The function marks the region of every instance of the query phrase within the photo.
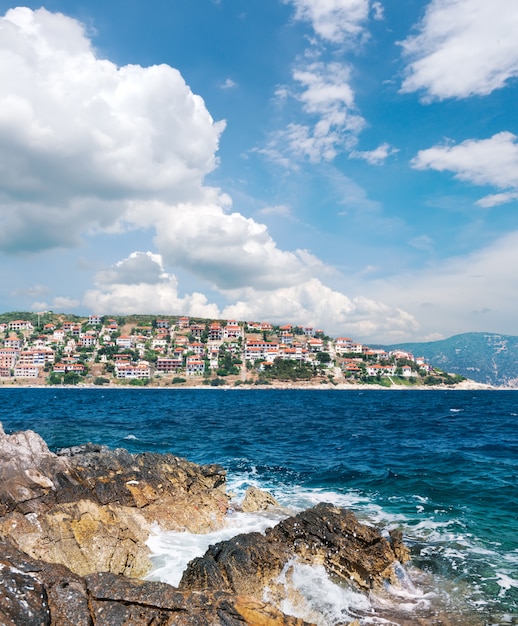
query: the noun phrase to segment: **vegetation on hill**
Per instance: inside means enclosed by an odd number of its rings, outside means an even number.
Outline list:
[[[411,352],[418,356],[422,356],[434,366],[448,372],[461,375],[481,383],[496,385],[507,385],[516,386],[518,382],[518,337],[514,336],[480,332],[460,334],[444,340],[420,343],[405,343],[382,347],[387,350],[400,349]]]

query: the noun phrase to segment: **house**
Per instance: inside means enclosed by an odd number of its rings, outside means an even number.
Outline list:
[[[335,339],[334,343],[336,354],[342,354],[351,352],[351,347],[353,343],[351,338],[346,337],[340,337]]]
[[[5,367],[9,368],[13,368],[18,357],[19,351],[13,348],[4,347],[0,349],[0,361],[3,365]]]
[[[205,370],[205,366],[204,362],[198,355],[193,355],[186,358],[186,375],[203,375]]]
[[[14,320],[10,322],[9,322],[8,326],[9,330],[17,332],[19,331],[28,330],[33,330],[34,328],[31,322],[26,320]]]
[[[399,350],[395,350],[390,352],[390,356],[397,360],[402,359],[411,360],[409,361],[414,361],[414,357],[413,354],[405,351]]]
[[[82,347],[93,347],[95,346],[97,342],[97,338],[95,333],[91,331],[90,331],[86,333],[81,333],[80,337],[79,338],[79,345]]]
[[[318,352],[323,350],[323,340],[319,338],[310,338],[307,342],[308,349],[313,353]]]
[[[156,328],[159,329],[169,329],[169,320],[165,319],[161,319],[156,321]]]
[[[184,346],[178,346],[173,349],[173,357],[183,359],[185,352],[186,354],[187,348]]]
[[[64,359],[62,362],[55,364],[53,368],[53,372],[58,373],[63,373],[74,372],[80,374],[84,373],[84,365],[77,363],[72,362]]]
[[[153,339],[152,342],[151,346],[153,350],[160,349],[162,350],[166,348],[168,343],[167,339],[160,335]]]
[[[65,335],[65,330],[63,329],[58,329],[53,331],[52,340],[56,343],[61,343],[64,341]]]
[[[401,367],[402,372],[402,376],[409,378],[416,375],[415,373],[409,365],[405,365]]]
[[[294,338],[293,334],[286,332],[283,331],[281,334],[282,339],[282,343],[287,346],[289,346],[293,344]]]
[[[215,322],[209,325],[208,337],[209,341],[217,341],[222,339],[223,337],[223,329],[220,323],[219,322]]]
[[[375,364],[371,365],[367,365],[367,376],[377,376],[378,374],[384,376],[394,376],[396,369],[396,365],[386,365]]]
[[[240,325],[236,321],[232,320],[227,322],[223,330],[223,339],[236,339],[242,337],[242,330]]]
[[[145,362],[141,362],[137,364],[116,364],[115,369],[116,377],[119,379],[148,379],[151,377],[151,373],[149,363]]]
[[[199,356],[203,356],[204,352],[205,352],[205,348],[203,344],[198,342],[195,342],[190,344],[188,350]]]
[[[183,316],[185,317],[180,317],[178,320],[178,327],[181,329],[185,329],[189,328],[190,324],[190,320],[189,317],[187,317]]]
[[[14,369],[14,376],[17,378],[36,378],[39,376],[40,368],[36,366],[26,365],[17,365]]]
[[[91,325],[100,325],[102,322],[102,316],[98,315],[90,315],[88,319],[88,324]]]
[[[115,342],[117,346],[123,349],[132,349],[133,343],[131,336],[127,335],[122,335],[118,337],[117,337]]]
[[[12,348],[16,350],[20,350],[22,347],[23,341],[17,337],[12,336],[10,337],[5,339],[4,342],[4,346],[7,348]]]
[[[205,330],[205,327],[201,325],[197,324],[194,324],[190,326],[190,333],[196,338],[201,338]]]
[[[183,358],[165,358],[159,357],[156,362],[156,371],[158,372],[167,373],[176,372],[183,368]]]

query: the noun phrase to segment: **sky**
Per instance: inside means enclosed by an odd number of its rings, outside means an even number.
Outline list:
[[[327,334],[372,343],[437,340],[470,330],[518,335],[518,2],[512,0],[218,0],[50,0],[19,6],[0,0],[0,310],[115,315],[144,313],[291,323],[323,329]]]

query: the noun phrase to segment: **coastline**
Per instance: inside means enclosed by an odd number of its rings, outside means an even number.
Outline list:
[[[332,383],[317,384],[275,383],[268,385],[224,385],[216,386],[201,384],[155,385],[138,386],[115,384],[97,385],[91,384],[61,385],[35,384],[31,382],[20,381],[5,383],[0,383],[0,389],[48,389],[73,389],[148,390],[218,390],[222,391],[237,390],[295,390],[299,391],[310,390],[363,391],[375,390],[394,391],[420,391],[433,390],[442,391],[446,390],[471,391],[485,390],[490,391],[518,391],[518,387],[496,386],[469,380],[465,380],[455,385],[421,385],[417,386],[395,385],[387,386],[375,384],[343,383],[330,384]]]

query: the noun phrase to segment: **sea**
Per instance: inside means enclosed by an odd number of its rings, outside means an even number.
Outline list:
[[[284,516],[326,501],[352,510],[361,521],[385,533],[394,528],[401,529],[412,558],[400,571],[401,586],[366,596],[329,578],[322,568],[291,564],[291,581],[303,600],[296,603],[286,600],[282,610],[323,626],[336,626],[356,620],[360,625],[383,624],[477,625],[518,624],[518,391],[507,390],[231,389],[171,389],[42,388],[44,389],[0,389],[0,421],[7,433],[30,428],[42,436],[52,450],[88,442],[102,443],[112,448],[123,447],[132,452],[169,452],[198,463],[220,463],[228,472],[228,489],[235,496],[223,530],[207,535],[163,532],[156,526],[149,540],[154,567],[148,578],[177,585],[189,560],[202,554],[208,546],[242,532],[263,531]],[[281,512],[245,514],[237,506],[249,485],[270,491],[284,508]]]

